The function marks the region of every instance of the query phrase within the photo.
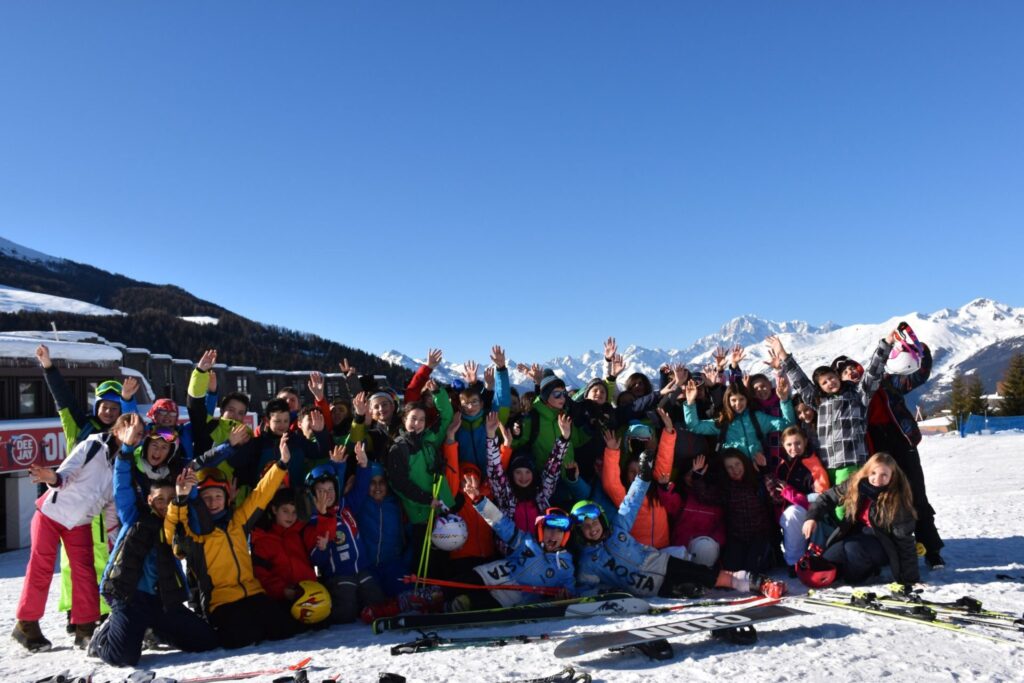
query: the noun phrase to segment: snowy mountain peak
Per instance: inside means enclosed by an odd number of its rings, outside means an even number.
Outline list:
[[[656,379],[660,365],[682,363],[697,368],[711,361],[715,348],[741,345],[748,353],[742,369],[751,373],[770,372],[763,338],[769,335],[781,335],[786,346],[808,372],[816,366],[829,364],[838,355],[848,355],[866,364],[880,340],[902,321],[907,321],[919,336],[933,351],[935,363],[930,381],[914,398],[932,402],[941,400],[955,373],[971,371],[983,351],[1001,345],[1011,349],[1024,342],[1024,308],[1016,308],[985,298],[978,298],[956,309],[946,308],[931,314],[906,313],[873,323],[861,323],[842,326],[830,321],[817,327],[800,320],[774,322],[752,314],[742,315],[727,322],[716,333],[703,337],[684,349],[647,348],[634,343],[619,348],[627,365],[619,381],[636,371]],[[603,352],[590,350],[578,357],[563,356],[552,359],[542,365],[555,371],[571,387],[582,387],[590,379],[606,374]],[[434,373],[443,382],[461,375],[461,364],[444,362]],[[414,370],[420,362],[396,351],[390,351],[380,357]],[[512,369],[512,383],[524,389],[532,389],[532,380]],[[509,359],[510,369],[516,365]]]
[[[4,238],[0,237],[0,254],[12,258],[30,261],[36,261],[48,264],[57,264],[62,263],[65,259],[54,257],[18,244]]]

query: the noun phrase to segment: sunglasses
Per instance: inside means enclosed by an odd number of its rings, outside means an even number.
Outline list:
[[[599,506],[593,503],[589,503],[573,510],[572,514],[578,522],[582,523],[584,520],[591,519],[599,519],[602,512]]]
[[[565,390],[557,389],[551,392],[550,397],[556,399],[564,397],[568,394]]]

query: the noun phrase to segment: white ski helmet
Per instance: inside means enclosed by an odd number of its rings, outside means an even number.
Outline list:
[[[886,370],[889,374],[896,375],[907,375],[916,372],[920,369],[923,355],[921,351],[916,345],[897,339],[894,344],[886,364]]]
[[[462,517],[454,513],[450,513],[436,518],[431,536],[432,543],[438,549],[444,551],[452,551],[460,549],[465,543],[468,537],[467,525]]]

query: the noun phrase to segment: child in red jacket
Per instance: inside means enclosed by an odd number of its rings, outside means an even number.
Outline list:
[[[310,557],[311,547],[307,547],[302,535],[307,522],[299,521],[293,489],[283,488],[276,493],[268,508],[267,524],[254,528],[251,539],[254,574],[268,595],[273,599],[293,602],[303,593],[298,584],[302,581],[317,581]]]

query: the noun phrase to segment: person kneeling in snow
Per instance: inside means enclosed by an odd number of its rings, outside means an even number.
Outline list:
[[[135,666],[139,661],[146,630],[151,628],[160,639],[183,651],[195,652],[217,648],[217,635],[206,621],[183,605],[186,597],[185,579],[169,545],[164,539],[164,524],[169,504],[175,493],[175,483],[168,478],[149,481],[144,505],[137,495],[133,483],[135,460],[134,448],[121,448],[114,470],[114,497],[122,527],[101,583],[103,595],[111,606],[110,616],[96,631],[89,645],[89,654],[115,666]],[[185,470],[187,476],[194,477],[191,470]]]

